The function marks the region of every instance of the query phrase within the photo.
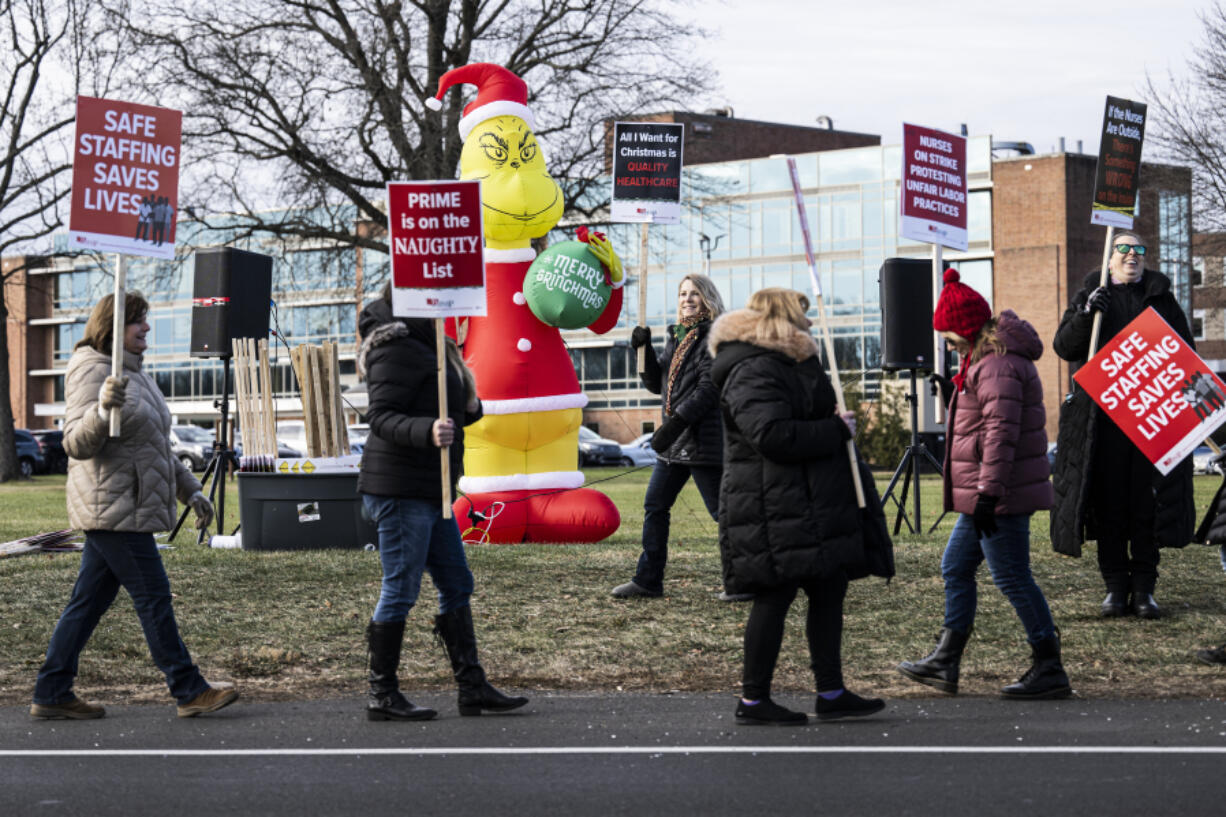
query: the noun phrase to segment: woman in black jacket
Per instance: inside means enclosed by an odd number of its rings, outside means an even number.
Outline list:
[[[712,321],[724,311],[721,296],[709,276],[690,273],[681,280],[678,293],[677,324],[670,326],[663,352],[657,359],[650,345],[650,329],[635,326],[631,339],[632,348],[648,347],[642,381],[646,389],[663,397],[662,423],[652,436],[651,445],[658,455],[644,500],[643,549],[632,580],[613,589],[613,597],[662,597],[672,505],[691,476],[712,518],[716,518],[722,461],[722,428],[719,415],[719,393],[710,378],[711,359],[706,340]],[[738,600],[723,594],[724,600]]]
[[[1133,614],[1150,620],[1161,614],[1153,594],[1158,576],[1159,547],[1184,547],[1191,540],[1195,523],[1191,456],[1164,477],[1082,388],[1075,386],[1061,407],[1053,482],[1055,502],[1050,518],[1052,544],[1055,551],[1079,558],[1083,540],[1097,540],[1098,565],[1108,593],[1100,607],[1102,616],[1115,617]],[[1052,345],[1058,357],[1080,366],[1091,355],[1090,340],[1095,311],[1103,314],[1098,347],[1102,347],[1150,306],[1190,345],[1194,345],[1188,322],[1165,274],[1144,267],[1146,248],[1135,232],[1116,233],[1109,262],[1109,285],[1099,288],[1100,271],[1089,274],[1063,316]]]
[[[804,724],[808,717],[771,702],[770,689],[789,607],[801,588],[810,599],[805,628],[817,687],[816,713],[821,721],[872,714],[885,707],[881,699],[864,699],[844,688],[841,667],[842,606],[849,579],[872,574],[893,576],[892,552],[871,478],[861,469],[869,512],[858,509],[846,446],[854,431],[854,414],[837,415],[834,390],[824,370],[805,314],[809,303],[801,293],[772,287],[752,294],[747,309],[727,313],[711,328],[712,378],[721,390],[726,445],[719,511],[720,546],[724,581],[728,591],[756,594],[745,632],[743,691],[735,716],[741,724]]]
[[[526,705],[527,698],[508,697],[488,683],[478,658],[469,599],[474,586],[455,519],[443,519],[439,447],[448,447],[452,489],[462,472],[464,428],[483,415],[472,376],[450,339],[446,347],[448,420],[438,420],[436,343],[433,325],[429,319],[393,317],[388,286],[381,297],[367,305],[358,318],[362,341],[357,364],[368,383],[370,432],[364,448],[358,485],[365,507],[377,525],[383,577],[379,601],[366,630],[369,650],[369,697],[366,716],[371,720],[423,720],[435,717],[436,711],[410,703],[399,691],[397,674],[406,616],[417,600],[423,570],[429,570],[438,593],[439,613],[435,618],[435,632],[445,644],[459,689],[460,715],[480,715],[482,710],[505,711]]]

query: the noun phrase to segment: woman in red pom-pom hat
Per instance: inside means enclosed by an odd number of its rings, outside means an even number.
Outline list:
[[[1009,600],[1023,625],[1033,653],[1033,664],[1017,683],[1004,687],[1002,695],[1012,698],[1064,698],[1072,692],[1061,662],[1058,634],[1044,595],[1031,575],[1029,530],[1032,513],[1052,507],[1042,386],[1035,364],[1044,348],[1033,326],[1008,309],[995,319],[986,300],[949,269],[934,313],[933,326],[959,353],[961,362],[949,408],[949,428],[944,467],[945,510],[959,513],[941,562],[945,588],[945,618],[936,649],[923,660],[901,663],[898,670],[911,679],[952,694],[957,692],[960,659],[973,627],[977,597],[976,572],[985,559],[996,584]]]

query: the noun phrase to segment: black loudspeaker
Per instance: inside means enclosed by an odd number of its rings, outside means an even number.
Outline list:
[[[933,371],[934,354],[932,284],[932,261],[923,259],[888,258],[880,269],[879,277],[882,318],[881,343],[881,368],[886,371],[909,370]]]
[[[195,258],[190,357],[231,357],[231,340],[238,338],[264,339],[268,337],[271,294],[272,257],[229,247],[219,247],[197,250]]]

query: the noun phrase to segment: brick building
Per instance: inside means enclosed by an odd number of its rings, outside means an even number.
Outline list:
[[[0,264],[0,278],[3,282],[3,303],[6,315],[5,328],[7,339],[10,398],[15,427],[40,427],[40,423],[34,422],[34,404],[51,401],[52,397],[49,381],[29,376],[34,372],[48,367],[50,358],[47,333],[31,329],[51,315],[51,279],[30,275],[30,270],[45,265],[42,259],[24,256],[6,257]]]
[[[1192,301],[1192,325],[1198,352],[1218,375],[1226,378],[1226,233],[1200,233],[1193,236]]]

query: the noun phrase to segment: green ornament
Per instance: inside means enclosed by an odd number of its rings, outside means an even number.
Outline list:
[[[535,316],[545,324],[564,329],[575,329],[585,327],[595,322],[608,304],[612,290],[603,266],[583,241],[566,241],[550,246],[535,259],[526,273],[523,290],[528,305]]]

